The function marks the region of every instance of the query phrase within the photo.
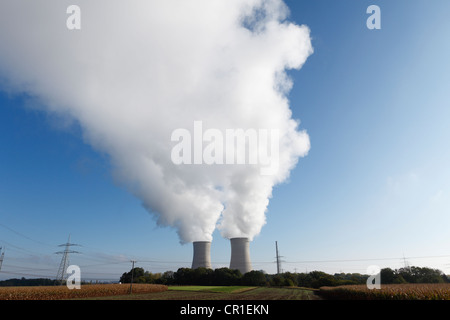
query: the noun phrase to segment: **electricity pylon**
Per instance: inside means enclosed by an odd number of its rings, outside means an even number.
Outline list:
[[[4,249],[3,251],[1,246],[0,249],[0,254],[1,252],[0,259],[0,272],[1,270],[1,269],[4,257]]]
[[[277,241],[275,242],[276,246],[276,258],[277,270],[277,274],[280,274],[282,271],[281,266],[281,262],[283,262],[283,260],[279,259],[283,256],[279,256],[278,247]]]
[[[64,244],[59,245],[59,247],[65,247],[65,250],[63,251],[56,252],[56,254],[61,254],[63,255],[61,261],[56,278],[57,283],[59,282],[60,285],[63,285],[67,267],[69,266],[69,254],[74,253],[81,253],[70,249],[71,246],[78,246],[80,245],[70,243],[70,236],[69,234],[68,242]]]

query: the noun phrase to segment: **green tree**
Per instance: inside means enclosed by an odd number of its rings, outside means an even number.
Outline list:
[[[181,285],[190,285],[194,284],[194,273],[193,269],[189,268],[179,268],[174,274],[174,283]]]
[[[214,272],[213,270],[208,268],[201,267],[199,268],[194,269],[193,274],[193,280],[196,285],[212,285],[213,283],[213,278]]]
[[[283,273],[284,282],[284,286],[297,286],[297,276],[295,274],[288,272],[284,272],[286,273]]]
[[[243,275],[241,283],[244,285],[253,286],[263,286],[267,284],[266,277],[264,273],[265,272],[259,271],[254,270],[249,272],[248,272]]]
[[[309,273],[309,274],[313,280],[317,280],[322,277],[325,276],[329,275],[328,274],[324,272],[320,271],[313,271]]]
[[[393,284],[396,277],[396,273],[392,269],[388,268],[382,268],[380,272],[381,284]]]
[[[334,276],[327,274],[323,274],[325,275],[321,275],[319,278],[312,281],[311,286],[314,288],[319,288],[323,286],[334,286],[338,285],[338,281],[336,280]]]
[[[308,273],[301,273],[297,275],[297,285],[301,287],[305,287],[308,288],[312,287],[312,281],[314,280],[310,274]]]
[[[158,283],[166,285],[170,285],[174,284],[174,272],[172,271],[167,271],[163,273],[163,274],[159,280],[160,282]]]
[[[138,280],[136,279],[143,279],[141,278],[142,276],[145,280],[144,274],[145,276],[145,272],[144,269],[139,267],[135,267],[135,268],[131,270],[127,273],[123,273],[120,279],[120,282],[125,283],[129,283],[131,282],[132,274],[133,276],[133,283],[137,283]]]
[[[219,268],[214,270],[214,284],[217,285],[239,285],[241,281],[242,275],[242,273],[238,270],[231,269],[227,268]]]
[[[403,284],[408,282],[403,278],[403,276],[401,274],[397,274],[394,279],[393,283],[396,284]]]

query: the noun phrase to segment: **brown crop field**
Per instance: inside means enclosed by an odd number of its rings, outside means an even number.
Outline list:
[[[97,284],[95,285],[82,285],[80,290],[75,289],[70,290],[65,286],[52,286],[30,287],[0,287],[0,300],[55,300],[78,299],[86,298],[125,295],[129,292],[129,285],[125,284]],[[143,284],[133,284],[132,291],[134,294],[138,294],[162,292],[167,290],[167,286],[163,285]]]
[[[319,293],[324,299],[349,300],[450,300],[450,284],[389,284],[385,285],[381,285],[381,289],[377,289],[369,290],[366,285],[349,285],[334,287],[321,287]]]

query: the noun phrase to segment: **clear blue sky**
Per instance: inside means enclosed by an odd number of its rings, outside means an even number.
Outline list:
[[[295,83],[289,97],[294,115],[311,137],[311,150],[292,172],[288,182],[276,187],[267,212],[267,223],[251,245],[253,268],[275,273],[275,240],[284,259],[282,267],[285,271],[365,272],[369,265],[398,268],[408,264],[438,268],[450,275],[450,41],[449,1],[445,0],[421,1],[285,1],[291,10],[290,21],[307,25],[311,30],[314,52],[300,71],[289,72]],[[83,142],[80,128],[67,120],[36,110],[26,96],[10,95],[2,90],[0,94],[0,245],[7,248],[0,278],[47,276],[55,276],[61,256],[54,254],[71,233],[71,241],[82,246],[72,248],[82,253],[71,256],[71,262],[80,265],[83,277],[89,279],[116,279],[131,266],[130,259],[135,259],[146,271],[161,272],[191,265],[192,245],[181,245],[174,229],[157,227],[155,219],[141,206],[141,202],[112,180],[108,157],[95,151]],[[229,266],[230,244],[216,231],[212,245],[212,266]],[[368,30],[366,9],[372,3],[381,7],[382,30]]]

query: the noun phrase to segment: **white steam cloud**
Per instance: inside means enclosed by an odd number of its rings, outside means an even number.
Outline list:
[[[309,29],[286,21],[288,10],[282,0],[119,0],[79,0],[75,1],[53,0],[1,0],[0,8],[0,79],[3,89],[17,94],[25,93],[37,99],[47,110],[75,119],[82,126],[85,141],[101,152],[108,153],[115,168],[115,174],[157,219],[158,225],[176,227],[182,243],[212,239],[212,232],[218,227],[224,237],[253,237],[261,232],[273,187],[286,180],[300,157],[305,156],[310,148],[308,133],[299,130],[299,122],[292,118],[287,96],[292,84],[285,70],[301,68],[312,51]],[[236,128],[278,130],[280,135],[278,172],[273,175],[260,175],[260,165],[176,165],[171,160],[171,151],[174,145],[170,135],[178,128],[193,130],[194,121],[202,121],[204,127],[223,130]],[[81,30],[68,30],[66,9],[74,3],[81,8]]]

